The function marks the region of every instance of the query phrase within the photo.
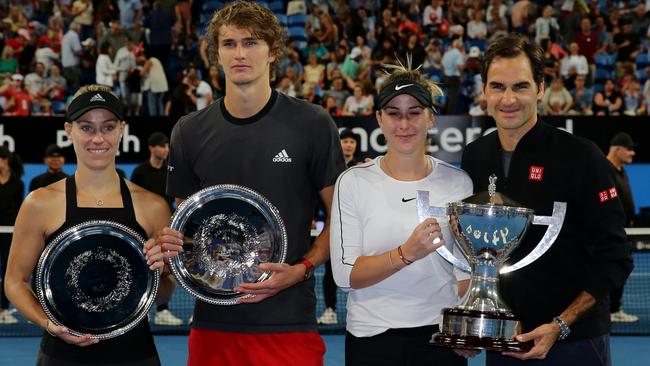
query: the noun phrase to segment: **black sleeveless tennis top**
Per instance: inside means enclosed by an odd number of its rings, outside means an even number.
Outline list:
[[[46,359],[45,365],[56,365],[58,360],[62,364],[86,364],[90,365],[132,363],[140,365],[139,361],[144,361],[143,365],[159,365],[157,353],[152,336],[149,329],[148,319],[146,316],[137,326],[123,335],[107,340],[102,340],[96,344],[84,347],[71,345],[45,332],[42,339],[40,353],[40,360]],[[146,231],[137,223],[130,192],[124,179],[120,178],[120,189],[124,208],[96,208],[78,207],[75,176],[66,177],[66,219],[62,226],[50,235],[46,240],[47,245],[62,232],[78,224],[91,220],[108,220],[120,223],[134,230],[144,238],[148,237]]]

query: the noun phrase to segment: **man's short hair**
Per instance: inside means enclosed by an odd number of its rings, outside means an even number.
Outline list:
[[[55,144],[51,144],[46,147],[44,154],[45,157],[61,157],[65,154],[63,154],[63,149],[57,145]]]
[[[149,136],[148,141],[148,146],[152,147],[155,146],[162,146],[169,143],[169,138],[164,133],[160,132],[154,132]]]
[[[286,37],[283,29],[280,24],[278,19],[272,11],[258,3],[245,1],[235,1],[227,4],[221,9],[216,12],[209,23],[206,38],[208,45],[208,53],[211,63],[218,64],[219,32],[222,26],[234,26],[238,28],[249,30],[252,35],[266,42],[269,48],[270,54],[276,58],[270,65],[271,77],[274,77],[276,68],[285,52]]]
[[[533,78],[539,90],[544,78],[544,53],[541,47],[521,36],[516,34],[509,34],[497,38],[496,40],[489,45],[484,54],[481,66],[482,66],[481,75],[484,85],[487,85],[487,75],[488,69],[493,60],[498,57],[503,58],[514,58],[524,54],[530,63]]]

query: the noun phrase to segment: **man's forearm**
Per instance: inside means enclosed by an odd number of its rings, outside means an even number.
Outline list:
[[[329,249],[329,218],[325,223],[325,224],[321,232],[315,240],[314,243],[309,250],[304,256],[306,258],[316,267],[325,262],[329,259],[330,254]]]
[[[596,299],[592,295],[585,291],[582,291],[570,305],[561,313],[559,317],[566,323],[570,326],[596,304]]]

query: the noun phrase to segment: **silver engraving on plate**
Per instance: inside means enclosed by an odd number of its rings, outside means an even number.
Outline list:
[[[106,249],[100,246],[95,251],[87,250],[76,256],[71,262],[66,271],[66,279],[74,301],[75,305],[84,310],[90,312],[100,313],[108,311],[118,306],[131,289],[132,281],[132,269],[127,259],[120,255],[116,251]],[[106,295],[97,297],[83,291],[79,285],[80,276],[90,262],[101,261],[109,263],[114,270],[117,276],[117,281],[113,289]],[[93,292],[105,292],[105,283],[101,282],[94,285]]]
[[[203,221],[194,236],[194,254],[196,261],[208,275],[221,277],[241,275],[248,271],[255,265],[259,263],[258,251],[262,244],[258,238],[255,227],[244,217],[233,213],[215,215]]]
[[[81,336],[89,333],[91,337],[102,340],[117,337],[131,330],[145,318],[154,302],[158,290],[160,270],[150,271],[146,265],[146,259],[142,250],[144,239],[136,231],[122,224],[105,220],[91,220],[75,225],[60,234],[46,246],[39,259],[36,270],[35,283],[37,296],[43,310],[53,324],[66,326],[72,335]],[[87,294],[89,282],[96,278],[87,275],[86,270],[102,273],[103,269],[97,267],[98,264],[113,270],[118,274],[106,288],[97,288],[97,294],[101,294],[102,290],[111,291],[109,296]],[[112,244],[101,239],[99,244],[91,239],[97,236],[107,236],[121,244],[114,248],[106,248]],[[99,274],[96,279],[98,283],[104,280]],[[133,266],[142,262],[142,267]],[[77,248],[83,249],[77,253]]]

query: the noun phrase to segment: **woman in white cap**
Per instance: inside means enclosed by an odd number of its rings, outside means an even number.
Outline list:
[[[169,207],[164,199],[118,176],[115,164],[115,159],[125,127],[122,104],[109,87],[97,85],[82,87],[75,95],[67,110],[67,121],[64,126],[67,137],[73,142],[78,167],[74,174],[68,178],[38,189],[28,195],[20,209],[15,225],[6,280],[7,295],[22,315],[45,330],[38,358],[37,365],[78,365],[101,364],[156,365],[160,364],[146,318],[122,336],[100,341],[87,334],[82,337],[71,335],[66,327],[53,324],[48,318],[31,290],[30,279],[40,255],[58,234],[75,225],[91,220],[110,220],[129,227],[144,237],[151,238],[168,223],[170,216]],[[174,282],[164,264],[160,246],[154,245],[154,240],[150,239],[145,244],[144,249],[150,269],[162,268],[162,272],[157,301],[165,302],[173,290]]]
[[[442,308],[455,305],[466,289],[468,276],[454,270],[452,266],[433,251],[444,244],[453,252],[453,240],[446,221],[429,218],[419,224],[416,203],[416,192],[423,189],[429,192],[431,205],[438,206],[465,198],[472,194],[472,182],[466,173],[426,154],[427,133],[435,121],[433,103],[436,96],[442,95],[440,88],[415,69],[411,71],[410,67],[396,66],[380,90],[376,118],[385,136],[388,150],[386,154],[364,164],[351,167],[339,176],[335,186],[330,235],[331,263],[337,285],[349,293],[347,304],[346,365],[466,365],[466,360],[449,349],[430,346],[428,342],[432,334],[438,331]]]

